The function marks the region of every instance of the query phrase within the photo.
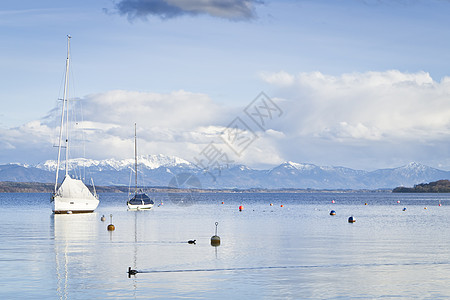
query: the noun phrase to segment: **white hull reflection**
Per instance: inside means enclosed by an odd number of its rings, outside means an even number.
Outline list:
[[[95,214],[80,214],[74,215],[54,214],[51,216],[53,223],[56,278],[56,290],[59,299],[70,299],[76,297],[76,291],[85,287],[81,286],[79,282],[88,281],[87,278],[80,281],[80,274],[86,274],[86,276],[91,273],[92,266],[95,266],[95,256],[90,256],[89,253],[95,253],[94,249],[88,249],[98,238],[98,216]]]

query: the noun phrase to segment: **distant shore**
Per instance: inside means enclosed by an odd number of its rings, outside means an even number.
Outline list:
[[[397,187],[391,192],[396,193],[450,193],[450,181],[448,180],[439,180],[434,182],[418,184],[413,187],[410,188],[406,187]]]
[[[315,193],[319,192],[338,193],[369,192],[389,192],[393,191],[389,189],[366,190],[334,189],[295,189],[291,188],[283,189],[265,189],[261,188],[241,189],[188,189],[164,187],[143,187],[144,190],[150,193],[154,192],[157,193],[178,193],[189,192],[208,193],[212,192],[219,193],[296,193]],[[52,193],[54,190],[54,183],[20,182],[0,181],[0,193]],[[125,186],[95,186],[97,193],[127,193],[130,189]],[[92,191],[92,185],[87,187]]]

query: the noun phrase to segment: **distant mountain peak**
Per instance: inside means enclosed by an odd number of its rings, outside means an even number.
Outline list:
[[[316,165],[303,163],[298,163],[290,161],[287,161],[282,164],[281,165],[281,166],[286,167],[290,167],[301,171],[304,170],[309,170],[313,169],[317,167]]]
[[[406,165],[396,169],[402,170],[419,172],[423,172],[429,170],[438,170],[420,163],[415,162],[411,162]]]
[[[426,166],[420,163],[415,162],[411,162],[406,165],[404,166],[407,168],[419,168],[426,167]]]
[[[156,155],[143,155],[138,157],[139,162],[146,166],[147,168],[154,169],[162,166],[167,167],[179,165],[183,164],[186,165],[191,165],[191,163],[181,158],[174,156],[167,156],[160,154]]]

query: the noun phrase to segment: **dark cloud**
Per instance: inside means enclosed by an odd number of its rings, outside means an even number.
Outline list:
[[[115,8],[119,14],[127,16],[130,20],[138,18],[143,19],[153,16],[163,19],[168,19],[186,15],[194,16],[204,14],[216,17],[232,20],[247,20],[255,18],[255,5],[264,3],[260,0],[121,0],[115,4]]]

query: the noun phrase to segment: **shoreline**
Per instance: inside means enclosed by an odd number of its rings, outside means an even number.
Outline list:
[[[354,193],[358,192],[373,193],[391,193],[393,189],[377,189],[373,190],[363,189],[356,190],[350,189],[314,189],[310,188],[304,189],[287,188],[283,189],[267,189],[261,188],[239,189],[234,188],[208,189],[190,189],[182,188],[160,187],[141,187],[150,193],[185,193],[189,192],[204,193]],[[23,182],[0,181],[0,193],[52,193],[54,189],[54,184],[50,183]],[[125,186],[96,186],[95,188],[97,193],[128,193],[129,188]],[[93,186],[87,185],[91,191]]]

